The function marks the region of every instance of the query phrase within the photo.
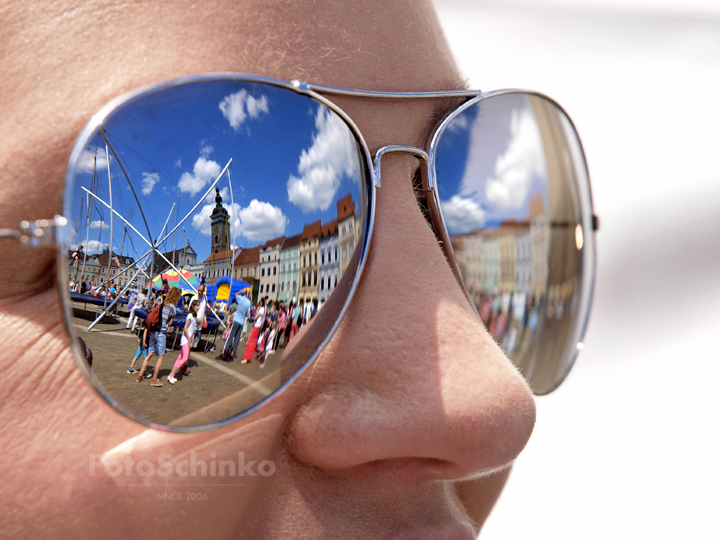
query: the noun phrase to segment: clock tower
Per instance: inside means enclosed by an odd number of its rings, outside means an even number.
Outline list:
[[[212,253],[224,252],[230,248],[229,214],[222,204],[222,198],[218,188],[216,188],[216,195],[215,199],[216,205],[211,215],[211,248]]]

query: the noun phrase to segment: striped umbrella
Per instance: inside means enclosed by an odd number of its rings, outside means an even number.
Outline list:
[[[162,280],[166,279],[170,287],[176,287],[182,290],[191,291],[195,288],[196,290],[201,280],[190,272],[185,270],[181,270],[179,275],[175,270],[169,270],[157,276],[152,281],[152,287],[156,289],[162,289]],[[181,277],[181,273],[184,278]]]

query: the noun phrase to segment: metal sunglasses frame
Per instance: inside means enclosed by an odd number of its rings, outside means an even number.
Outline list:
[[[265,404],[281,395],[315,360],[336,331],[355,293],[365,265],[374,227],[376,190],[381,187],[381,159],[387,153],[405,153],[415,156],[425,163],[422,188],[431,197],[430,206],[436,233],[450,262],[453,273],[471,305],[475,308],[460,273],[442,212],[436,182],[435,160],[438,141],[447,126],[466,109],[490,97],[514,93],[541,97],[556,106],[570,122],[569,117],[561,107],[547,96],[534,92],[510,89],[484,93],[478,90],[433,91],[425,92],[392,92],[352,90],[323,86],[296,80],[290,82],[261,76],[233,73],[213,73],[180,78],[141,88],[115,98],[94,115],[78,138],[70,156],[67,170],[63,211],[67,214],[69,207],[68,195],[75,180],[79,156],[88,140],[98,131],[106,117],[126,103],[141,97],[188,84],[217,81],[234,81],[267,84],[307,96],[325,106],[341,117],[352,132],[362,151],[365,184],[366,210],[362,244],[356,272],[344,303],[327,335],[301,367],[271,394],[251,407],[227,419],[199,426],[174,426],[151,422],[127,409],[105,390],[81,357],[76,341],[72,340],[76,363],[101,396],[114,408],[126,416],[148,427],[169,432],[196,432],[217,428],[249,416]],[[463,102],[450,110],[437,124],[428,138],[424,149],[406,145],[388,145],[380,148],[372,155],[360,131],[350,116],[326,96],[335,96],[379,100],[414,100],[464,98]],[[68,219],[61,214],[53,218],[21,223],[18,229],[0,229],[0,238],[15,238],[28,247],[52,247],[58,250],[58,280],[62,285],[69,278],[62,249],[69,243]],[[584,333],[587,325],[595,275],[595,247],[592,235],[588,235],[589,265],[583,275],[583,295],[580,312],[579,339]],[[597,219],[594,215],[589,180],[578,187],[583,209],[584,231],[597,231]],[[60,286],[60,294],[68,336],[74,336],[71,308],[65,288]],[[577,133],[571,123],[577,140],[582,160],[581,166],[587,171],[584,155]],[[568,363],[568,373],[574,362],[574,356]],[[566,372],[556,386],[564,380]]]

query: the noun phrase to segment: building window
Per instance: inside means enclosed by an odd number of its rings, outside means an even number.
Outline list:
[[[265,271],[264,267],[261,271],[261,276],[264,277],[265,275]]]
[[[264,287],[262,283],[260,286],[259,292],[261,292],[262,294],[263,290],[263,286]]]
[[[346,260],[347,258],[347,247],[343,247],[343,252],[342,250],[343,256],[343,260]]]
[[[349,252],[350,256],[352,256],[354,248],[355,247],[351,244],[349,247]]]
[[[303,267],[306,267],[307,263],[306,265],[306,256],[303,256]]]
[[[318,259],[318,254],[319,253],[315,252],[314,257],[314,264],[317,265]]]
[[[273,266],[273,276],[276,275],[277,271],[277,267],[275,266]]]
[[[353,221],[349,222],[348,227],[348,232],[351,233],[352,233],[353,229],[352,222]]]
[[[272,291],[270,291],[274,293],[276,288],[276,287],[274,283],[272,285]]]
[[[297,288],[297,282],[295,281],[291,282],[293,283],[293,290],[296,290]]]
[[[302,286],[305,287],[306,285],[306,275],[304,272],[302,275]]]
[[[344,236],[345,236],[346,232],[345,226],[342,226],[341,231],[341,235]]]
[[[316,270],[314,273],[314,281],[313,285],[316,286],[317,286],[317,280],[318,274]]]
[[[335,251],[335,261],[338,261],[339,260],[338,253],[338,249],[336,246]]]
[[[285,289],[284,284],[285,286],[285,282],[282,282],[281,285],[281,291],[284,291]]]
[[[320,289],[323,290],[324,290],[325,280],[325,278],[322,278],[321,281]]]

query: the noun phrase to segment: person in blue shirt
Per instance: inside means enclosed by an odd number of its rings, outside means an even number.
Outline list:
[[[235,358],[236,352],[242,333],[245,322],[252,306],[252,304],[245,294],[238,292],[234,300],[237,304],[237,308],[233,317],[233,323],[230,333],[221,353],[217,358],[229,362]]]

